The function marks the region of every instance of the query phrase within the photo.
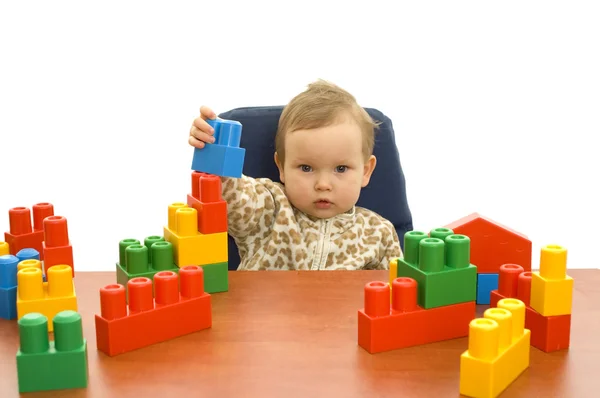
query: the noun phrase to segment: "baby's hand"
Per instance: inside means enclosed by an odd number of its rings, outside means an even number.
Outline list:
[[[214,130],[206,121],[208,119],[215,119],[216,115],[208,106],[202,106],[200,109],[200,116],[193,121],[188,142],[191,145],[198,148],[203,148],[206,143],[215,143]]]

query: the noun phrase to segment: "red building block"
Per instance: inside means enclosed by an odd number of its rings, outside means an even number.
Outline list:
[[[177,273],[170,271],[157,272],[154,277],[155,298],[153,300],[153,287],[151,279],[143,277],[133,278],[128,283],[129,305],[126,304],[125,287],[117,284],[105,286],[100,290],[101,314],[95,316],[97,348],[109,356],[117,355],[208,328],[212,327],[211,296],[204,292],[203,268],[197,266],[187,266],[179,269],[179,281]]]
[[[47,203],[41,203],[33,206],[34,223],[32,228],[31,215],[31,210],[26,207],[16,207],[9,210],[9,223],[10,225],[9,232],[5,232],[5,241],[9,244],[10,254],[16,255],[21,249],[30,248],[37,250],[40,255],[40,260],[44,260],[43,253],[43,245],[44,235],[43,230],[38,228],[42,224],[43,218],[53,214],[53,206]]]
[[[44,273],[47,274],[49,267],[56,265],[67,265],[71,266],[73,278],[75,276],[74,271],[73,250],[69,238],[67,221],[65,217],[59,216],[48,216],[43,221],[44,240],[43,244],[44,262]]]
[[[482,216],[477,213],[473,213],[446,226],[446,228],[452,229],[455,234],[461,234],[469,236],[471,240],[471,263],[477,266],[478,273],[498,273],[501,265],[511,263],[519,264],[527,271],[531,271],[532,247],[532,243],[526,236],[496,222]]]
[[[417,305],[417,283],[413,278],[401,278],[393,279],[392,286],[392,299],[390,305],[390,291],[389,284],[377,281],[368,283],[364,289],[364,309],[358,311],[358,344],[370,353],[376,353],[468,336],[470,321],[476,317],[476,305],[475,301],[433,308],[425,310]]]
[[[192,193],[187,195],[187,205],[196,209],[198,216],[198,231],[203,234],[211,234],[223,232],[227,232],[228,219],[227,218],[227,204],[222,198],[222,186],[220,177],[205,173],[193,171],[192,174]]]
[[[490,295],[490,307],[496,307],[498,302],[504,298],[516,298],[524,302],[526,306],[525,328],[531,330],[531,345],[536,348],[547,353],[569,348],[570,342],[571,314],[566,315],[545,317],[530,307],[531,277],[531,272],[525,272],[523,268],[516,264],[505,264],[500,267],[498,290],[492,291]]]

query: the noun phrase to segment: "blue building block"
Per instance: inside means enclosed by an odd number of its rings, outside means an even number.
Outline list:
[[[499,274],[495,273],[491,274],[486,274],[482,273],[477,275],[477,293],[476,304],[490,304],[490,297],[491,291],[498,289],[498,284]]]
[[[19,262],[18,256],[10,255],[0,256],[0,318],[9,319],[16,319],[17,317],[16,301],[17,287],[17,266]]]
[[[204,149],[194,148],[194,152],[192,164],[192,170],[211,174],[224,177],[231,177],[240,178],[242,174],[245,154],[245,149],[239,147],[241,139],[242,125],[238,121],[220,119],[210,120],[206,122],[214,128],[215,144],[206,143]]]
[[[26,260],[34,259],[35,260],[40,260],[40,254],[36,249],[32,248],[24,248],[17,253],[16,256],[19,260],[19,262]]]

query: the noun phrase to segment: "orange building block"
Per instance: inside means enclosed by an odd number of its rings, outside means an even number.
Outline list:
[[[45,203],[40,203],[33,206],[33,217],[34,215],[33,226],[31,220],[31,210],[26,207],[16,207],[9,210],[9,222],[10,226],[9,231],[4,233],[5,241],[9,246],[10,254],[16,255],[21,249],[30,248],[37,250],[40,254],[40,260],[44,260],[43,253],[43,246],[44,234],[41,226],[44,218],[53,214],[53,208],[51,204]]]
[[[390,305],[390,289],[388,283],[377,281],[368,283],[364,289],[364,308],[358,311],[358,344],[370,353],[375,353],[468,336],[470,321],[474,319],[476,314],[476,306],[475,301],[433,308],[425,310],[417,305],[417,284],[414,279],[401,277],[394,280],[392,286],[392,301]]]
[[[74,269],[73,252],[71,244],[69,239],[67,221],[65,217],[52,215],[43,220],[44,242],[43,241],[44,264],[44,273],[47,274],[49,267],[56,265],[67,265],[71,267],[73,277],[75,276]]]
[[[203,269],[198,266],[187,266],[180,269],[178,274],[171,271],[161,271],[154,275],[155,298],[153,298],[153,283],[151,279],[143,277],[133,278],[128,283],[129,305],[126,304],[125,286],[119,284],[107,285],[100,290],[101,314],[95,316],[97,348],[109,356],[117,355],[208,328],[212,327],[211,296],[204,291]]]
[[[467,235],[471,240],[471,263],[477,267],[478,273],[498,273],[501,265],[509,263],[519,264],[527,271],[531,271],[532,242],[525,236],[477,213],[473,213],[446,226],[446,228],[452,229],[455,234]]]
[[[220,177],[215,175],[193,171],[192,174],[192,193],[187,195],[187,205],[192,208],[196,209],[198,218],[198,231],[203,234],[211,234],[223,232],[227,232],[228,228],[227,208],[227,204],[222,197],[222,186]]]
[[[546,317],[534,310],[530,305],[530,297],[532,278],[532,272],[525,272],[523,268],[515,264],[505,264],[500,268],[499,279],[499,289],[491,292],[490,299],[490,306],[495,308],[500,300],[506,298],[516,298],[522,301],[526,305],[525,328],[531,330],[531,345],[536,348],[547,353],[569,348],[570,344],[571,315],[552,316]]]

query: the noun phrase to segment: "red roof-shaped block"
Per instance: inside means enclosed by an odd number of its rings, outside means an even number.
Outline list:
[[[526,271],[531,271],[532,251],[532,243],[526,236],[481,215],[477,213],[474,213],[445,226],[454,231],[455,234],[460,234],[467,235],[471,241],[471,263],[477,266],[479,273],[499,273],[500,266],[504,264],[518,264]]]

